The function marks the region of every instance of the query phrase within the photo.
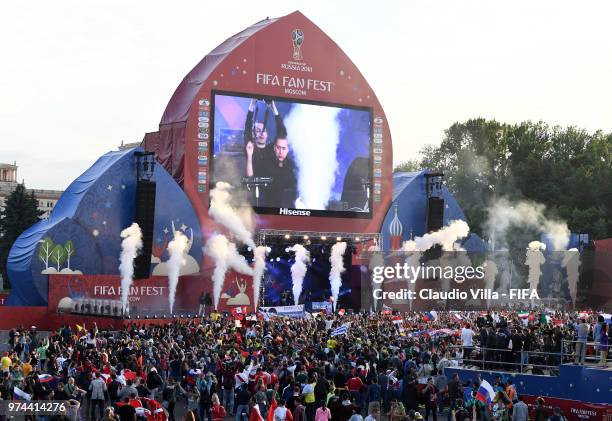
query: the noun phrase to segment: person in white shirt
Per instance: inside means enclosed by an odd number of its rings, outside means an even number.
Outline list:
[[[284,399],[280,399],[279,398],[278,405],[274,411],[273,415],[274,417],[274,421],[292,421],[293,417],[291,411],[285,407],[285,403]]]
[[[463,353],[465,357],[469,359],[471,357],[471,353],[473,346],[473,340],[474,332],[469,324],[465,324],[467,325],[461,330],[461,337],[463,348]]]

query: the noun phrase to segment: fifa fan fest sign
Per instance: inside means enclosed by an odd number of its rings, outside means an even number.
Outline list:
[[[68,275],[58,274],[49,276],[48,307],[53,311],[71,313],[74,309],[75,303],[79,300],[121,300],[122,289],[120,275]],[[154,276],[146,279],[134,280],[130,287],[128,300],[132,309],[149,314],[169,314],[168,291],[168,277]],[[175,312],[180,313],[197,313],[200,303],[200,298],[207,293],[212,296],[212,282],[203,282],[200,275],[180,276],[176,295]],[[254,311],[251,282],[251,278],[231,271],[227,275],[227,281],[219,305],[219,311],[228,311],[235,306],[246,306],[250,311]]]

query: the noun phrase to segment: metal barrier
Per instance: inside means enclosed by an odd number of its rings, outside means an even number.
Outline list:
[[[560,352],[528,351],[513,351],[509,349],[504,349],[480,347],[467,347],[472,355],[465,355],[464,351],[462,357],[454,357],[453,360],[457,360],[460,366],[471,365],[483,369],[497,369],[503,371],[516,371],[523,373],[528,369],[537,369],[541,371],[547,370],[549,375],[557,375],[560,365],[572,363],[581,363],[594,368],[600,367],[599,342],[587,342],[584,347],[584,363],[582,357],[577,358],[575,347],[584,342],[569,340],[562,340]],[[606,360],[606,365],[612,368],[612,358],[609,351]],[[594,354],[589,355],[585,354],[588,349],[594,349]],[[455,345],[450,348],[458,348],[465,351],[466,347]],[[474,358],[474,353],[480,354],[478,358]],[[612,345],[608,345],[609,350]]]

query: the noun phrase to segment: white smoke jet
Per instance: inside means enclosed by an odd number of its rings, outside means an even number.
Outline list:
[[[336,179],[336,174],[338,167],[336,152],[339,141],[340,127],[337,117],[340,109],[333,107],[325,107],[301,104],[293,105],[290,113],[284,120],[287,130],[290,147],[296,160],[299,197],[296,201],[295,208],[318,209],[326,209],[332,195],[332,189]]]
[[[383,255],[380,250],[380,246],[376,240],[374,240],[374,244],[370,245],[367,250],[370,256],[369,263],[367,269],[370,276],[370,283],[372,288],[378,287],[373,280],[373,274],[376,267],[385,267],[385,260]],[[370,310],[378,310],[378,299],[373,296],[372,309]]]
[[[119,269],[121,276],[121,293],[122,309],[125,313],[129,313],[128,298],[134,274],[134,260],[143,246],[142,235],[141,229],[137,223],[132,223],[132,225],[121,231],[120,236],[123,238],[121,246],[120,262]]]
[[[578,282],[579,278],[579,268],[581,263],[579,251],[575,248],[572,248],[565,252],[563,259],[561,263],[561,266],[566,268],[568,285],[569,290],[573,305],[575,306],[576,302]]]
[[[405,262],[409,267],[414,267],[416,272],[416,268],[420,267],[420,260],[422,256],[422,253],[415,250],[407,251],[408,256]],[[406,280],[408,284],[408,291],[415,292],[417,278],[416,277],[413,279],[407,278]],[[414,243],[412,240],[409,240],[404,243],[408,243],[408,248],[412,248],[412,244],[409,243],[411,241]],[[409,307],[412,311],[413,300],[409,300]]]
[[[224,235],[218,234],[214,234],[207,242],[204,248],[204,253],[215,261],[215,268],[213,272],[213,284],[214,306],[217,309],[227,270],[231,268],[240,273],[251,276],[255,275],[253,269],[249,266],[244,257],[239,254],[234,243],[230,242]]]
[[[310,261],[310,252],[300,244],[295,244],[289,250],[295,253],[295,262],[291,267],[292,289],[294,300],[294,305],[299,305],[299,298],[302,292],[303,286],[303,281],[307,271],[307,265]]]
[[[530,288],[537,291],[541,275],[541,266],[545,261],[542,251],[546,249],[546,245],[538,241],[533,241],[528,244],[526,255],[526,259],[525,264],[529,267],[528,280]]]
[[[498,270],[496,263],[492,259],[488,259],[483,263],[484,271],[484,279],[485,283],[484,288],[493,291]],[[491,299],[487,299],[487,308],[489,308],[491,303]]]
[[[167,249],[169,254],[169,258],[167,262],[169,291],[169,302],[170,314],[173,314],[173,311],[178,283],[181,269],[186,263],[187,252],[190,246],[190,240],[181,232],[175,229],[173,240],[169,242]]]
[[[526,201],[512,202],[504,198],[502,198],[493,203],[488,210],[488,218],[485,225],[491,238],[497,241],[504,239],[507,231],[513,225],[535,229],[548,235],[551,239],[554,251],[560,251],[565,250],[569,241],[570,231],[565,222],[549,219],[544,216],[545,206],[541,204]]]
[[[408,252],[417,251],[423,252],[438,244],[442,246],[443,251],[457,251],[462,249],[455,244],[458,239],[465,238],[469,233],[469,226],[465,221],[459,220],[451,221],[449,225],[442,228],[439,231],[428,233],[421,237],[416,237],[412,240],[404,241],[402,245],[402,251]]]
[[[332,246],[330,260],[331,265],[330,278],[330,283],[333,300],[334,312],[337,305],[341,283],[341,274],[345,271],[344,262],[344,256],[347,246],[347,242],[337,242]]]
[[[543,228],[545,233],[550,237],[553,249],[553,251],[565,251],[569,243],[570,235],[570,231],[566,223],[553,220],[546,220],[543,224]]]
[[[255,249],[252,232],[253,226],[253,216],[251,207],[245,207],[238,210],[234,209],[231,205],[231,191],[233,188],[229,183],[223,182],[217,182],[215,187],[210,193],[210,203],[209,214],[215,222],[226,228],[234,236],[243,243]]]
[[[259,298],[261,282],[265,271],[266,265],[266,257],[268,253],[270,253],[271,249],[270,247],[262,246],[257,246],[254,251],[254,265],[253,286],[254,307],[256,312],[259,302]]]

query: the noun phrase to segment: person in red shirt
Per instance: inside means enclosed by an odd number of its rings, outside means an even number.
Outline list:
[[[212,407],[211,411],[212,417],[212,421],[223,421],[223,420],[227,414],[226,410],[220,403],[218,395],[215,392],[212,396]]]
[[[249,403],[250,410],[249,417],[249,421],[264,421],[264,420],[260,412],[259,406],[257,404],[253,398],[252,397]]]
[[[347,383],[347,387],[353,399],[358,406],[362,408],[362,389],[365,387],[360,377],[355,372],[355,375],[349,379]]]

